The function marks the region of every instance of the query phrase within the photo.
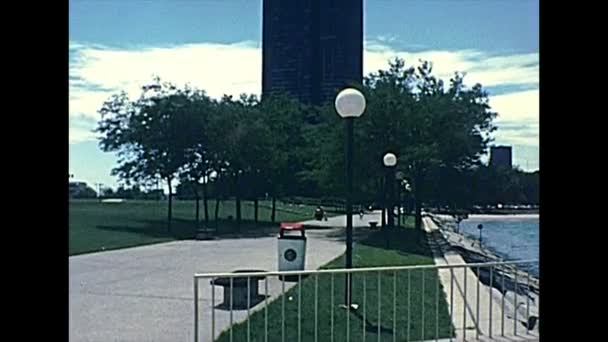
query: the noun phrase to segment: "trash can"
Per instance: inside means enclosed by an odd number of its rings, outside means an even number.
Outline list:
[[[278,239],[278,271],[295,271],[304,270],[305,264],[306,241],[305,232],[303,225],[299,223],[291,223],[285,222],[280,224],[280,229]]]

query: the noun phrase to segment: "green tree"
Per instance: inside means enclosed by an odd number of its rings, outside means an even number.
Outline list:
[[[257,98],[253,96],[242,95],[237,101],[230,96],[224,96],[219,103],[217,114],[210,121],[209,138],[210,154],[213,158],[213,163],[217,181],[224,181],[224,185],[217,188],[228,191],[226,180],[230,179],[236,203],[236,219],[237,229],[240,229],[241,219],[241,202],[244,188],[252,185],[245,182],[261,176],[261,171],[266,169],[270,161],[270,152],[272,137],[269,129],[264,123],[259,110]],[[219,202],[220,195],[216,204],[216,213]]]
[[[526,204],[539,204],[539,171],[529,173],[524,171],[521,175],[522,178],[521,181]]]
[[[69,197],[77,199],[96,198],[97,196],[97,192],[85,183],[81,182],[70,182],[69,185]]]
[[[437,181],[441,169],[466,170],[476,166],[490,141],[490,133],[496,128],[491,124],[496,114],[490,111],[487,94],[479,83],[471,88],[465,87],[463,76],[456,73],[447,89],[441,80],[432,75],[432,63],[423,62],[417,67],[406,67],[404,60],[396,59],[389,63],[389,68],[371,74],[364,79],[363,91],[367,101],[366,113],[355,121],[355,182],[358,192],[366,193],[373,189],[380,190],[382,199],[385,191],[381,185],[386,172],[381,159],[388,151],[398,156],[397,171],[403,171],[412,187],[416,211],[416,227],[420,229],[422,203],[431,201],[435,196]],[[343,178],[344,160],[344,132],[343,125],[331,106],[327,106],[323,111],[328,118],[323,127],[323,132],[317,132],[309,142],[317,142],[316,146],[321,151],[314,164],[319,170],[315,172],[321,178],[320,183],[324,188],[342,192],[341,183],[335,180]],[[392,176],[387,182],[387,186],[393,186],[394,181]]]
[[[509,169],[502,167],[495,167],[482,165],[474,169],[470,176],[471,182],[471,193],[472,203],[479,205],[516,204],[539,204],[539,172],[525,172],[516,168]]]
[[[490,110],[487,93],[478,83],[471,88],[465,87],[463,76],[457,73],[450,81],[449,89],[445,89],[443,82],[432,75],[432,63],[422,62],[414,74],[411,69],[406,69],[403,61],[398,59],[392,62],[388,73],[374,77],[377,88],[378,80],[402,90],[403,101],[395,101],[396,105],[408,106],[409,108],[401,107],[402,123],[395,128],[398,143],[392,148],[399,152],[398,157],[401,165],[411,178],[416,206],[416,227],[421,227],[421,216],[420,209],[424,200],[428,200],[433,191],[433,185],[437,183],[436,179],[441,168],[465,170],[479,164],[479,159],[487,149],[487,144],[491,141],[489,133],[496,129],[491,123],[497,114]],[[409,80],[414,86],[406,86]]]
[[[217,105],[202,91],[197,91],[192,93],[190,100],[186,104],[187,108],[184,108],[184,113],[188,116],[185,120],[191,124],[187,127],[187,131],[183,132],[186,147],[184,151],[184,163],[179,170],[178,174],[180,180],[180,184],[188,184],[196,202],[195,211],[196,229],[200,229],[200,199],[202,194],[204,208],[205,224],[209,225],[208,197],[207,186],[211,169],[212,162],[210,159],[213,155],[210,150],[209,135],[209,122],[215,113]]]
[[[264,139],[264,145],[268,158],[264,160],[259,160],[257,164],[261,175],[269,181],[265,185],[272,198],[271,222],[275,222],[276,216],[276,200],[278,196],[295,193],[298,189],[297,183],[306,178],[301,175],[303,170],[302,151],[304,143],[302,133],[310,124],[306,122],[307,116],[310,115],[311,109],[304,106],[299,101],[284,94],[265,96],[259,105],[257,113],[260,114],[260,122],[265,129],[263,135],[259,135]]]
[[[104,103],[99,111],[102,117],[96,131],[101,133],[100,146],[104,152],[117,152],[120,164],[111,172],[127,183],[154,183],[159,177],[167,183],[169,190],[169,196],[167,216],[167,230],[171,232],[172,212],[173,184],[179,170],[185,163],[186,152],[191,145],[191,136],[193,132],[191,128],[190,104],[197,95],[190,89],[178,89],[175,85],[156,79],[149,85],[143,86],[141,96],[132,102],[124,92],[114,95]]]

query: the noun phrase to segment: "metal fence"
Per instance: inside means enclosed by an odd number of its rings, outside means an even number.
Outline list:
[[[255,272],[194,274],[194,341],[274,341],[382,341],[464,340],[508,336],[524,336],[538,337],[539,280],[520,270],[536,264],[535,260],[442,265],[407,266],[274,272]],[[344,301],[350,296],[355,304],[349,310]]]

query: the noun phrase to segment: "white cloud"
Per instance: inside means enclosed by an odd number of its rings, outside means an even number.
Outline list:
[[[225,92],[235,93],[242,92],[259,92],[261,75],[261,55],[256,47],[246,43],[228,45],[204,43],[206,44],[192,44],[163,48],[150,48],[138,50],[90,49],[82,50],[81,57],[71,70],[87,82],[110,88],[124,89],[131,93],[137,93],[142,84],[151,80],[152,75],[158,75],[167,80],[180,84],[190,83],[204,88],[208,93],[214,96],[220,96]]]
[[[90,129],[86,129],[77,127],[70,126],[69,131],[69,142],[70,144],[74,144],[86,141],[96,140],[97,138],[97,134]]]
[[[182,85],[188,83],[206,90],[210,96],[219,97],[225,93],[236,95],[243,93],[259,93],[261,88],[261,54],[251,41],[231,45],[206,43],[182,45],[173,47],[149,48],[131,50],[95,47],[90,47],[75,43],[69,45],[76,50],[74,61],[70,63],[70,76],[78,80],[70,82],[70,116],[83,115],[95,119],[99,118],[97,111],[111,94],[124,90],[131,96],[135,97],[139,95],[141,85],[151,80],[155,74],[165,80]],[[93,89],[101,88],[106,90],[88,90],[87,85]]]
[[[538,129],[532,128],[518,132],[502,130],[499,128],[494,135],[496,144],[533,146],[538,146]]]
[[[513,145],[539,146],[539,89],[534,90],[524,91],[494,96],[490,96],[490,105],[493,111],[497,112],[499,115],[495,121],[495,123],[498,129],[494,134],[497,143]]]
[[[377,40],[381,42],[386,42],[388,43],[393,42],[397,40],[398,36],[390,34],[386,34],[388,35],[379,35],[377,36]]]
[[[523,85],[538,84],[539,81],[538,66],[520,67],[515,66],[511,67],[496,67],[481,69],[482,70],[475,69],[466,73],[465,82],[473,84],[478,83],[482,84],[485,87],[498,86],[506,84],[517,85]]]
[[[70,42],[71,59],[70,64],[70,118],[85,117],[94,121],[99,119],[97,111],[111,94],[124,90],[132,97],[139,96],[140,87],[157,75],[163,79],[180,85],[188,83],[204,90],[212,97],[221,97],[224,93],[237,96],[242,93],[260,94],[261,90],[261,50],[256,42],[247,41],[233,44],[205,43],[158,47],[124,49],[76,42]],[[408,65],[417,65],[420,59],[432,61],[436,75],[447,81],[455,71],[466,72],[465,83],[471,85],[478,82],[486,87],[502,85],[538,85],[538,53],[493,56],[477,50],[409,52],[397,50],[386,44],[394,37],[379,37],[379,40],[369,40],[365,42],[364,61],[364,74],[387,68],[387,61],[398,56],[404,59]],[[500,115],[497,121],[500,127],[500,122],[538,122],[538,90],[528,91],[490,97],[490,104]],[[80,126],[70,123],[70,143],[94,139],[95,134]],[[518,138],[507,132],[501,134],[508,140],[521,142],[522,137]],[[529,144],[535,138],[525,138]]]
[[[435,74],[446,81],[457,71],[466,73],[465,80],[467,84],[480,83],[486,87],[509,84],[514,85],[537,84],[539,78],[538,53],[518,54],[503,56],[493,56],[478,50],[470,50],[448,51],[432,50],[416,52],[399,51],[387,45],[382,41],[369,40],[365,42],[364,67],[365,74],[387,68],[387,60],[392,60],[396,57],[404,59],[407,65],[418,65],[420,59],[432,62]]]
[[[113,92],[109,91],[87,91],[81,88],[70,87],[69,102],[69,107],[70,117],[76,117],[83,116],[91,119],[98,120],[100,116],[97,111]]]
[[[493,111],[500,113],[495,123],[508,122],[517,122],[538,123],[539,119],[539,89],[512,93],[494,96],[490,96],[489,103]]]

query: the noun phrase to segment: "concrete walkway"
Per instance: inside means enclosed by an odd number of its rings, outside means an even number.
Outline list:
[[[505,300],[504,322],[502,309],[503,296],[497,289],[487,286],[480,282],[474,272],[470,269],[444,269],[439,271],[440,280],[447,299],[448,304],[452,303],[450,312],[453,324],[456,329],[456,341],[533,341],[539,339],[538,324],[533,331],[529,331],[519,322],[525,319],[525,314],[519,311],[516,325],[513,319],[513,306],[509,300]],[[424,228],[428,234],[430,244],[436,265],[457,265],[466,263],[464,259],[456,252],[450,249],[434,221],[428,217],[423,217]]]
[[[207,241],[179,241],[70,257],[69,313],[70,341],[193,341],[193,274],[228,272],[238,269],[258,269],[272,271],[277,270],[277,256],[276,235],[256,238],[227,239]],[[513,334],[514,322],[510,314],[512,308],[505,311],[504,327],[505,337],[500,337],[502,324],[500,306],[503,296],[499,291],[481,284],[471,270],[459,270],[443,270],[439,272],[448,303],[453,302],[452,318],[459,342],[465,339],[471,341],[477,340],[476,322],[479,322],[479,341],[487,341],[491,322],[493,341],[528,341],[538,339],[538,328],[528,334],[521,324],[517,324],[518,337]],[[346,216],[338,216],[321,222],[326,224],[323,229],[307,231],[308,241],[306,269],[316,269],[344,253],[344,229],[331,227],[345,227]],[[431,219],[424,218],[424,225],[429,237],[436,264],[465,264],[461,256],[446,247],[441,232]],[[211,341],[211,287],[208,281],[201,281],[199,289],[200,335],[202,341]],[[215,309],[215,337],[230,325],[229,310]],[[353,215],[354,227],[368,227],[370,220],[380,221],[380,211],[363,216]],[[281,294],[282,282],[269,278],[269,302]],[[233,311],[233,323],[245,320],[247,310]],[[365,237],[371,229],[355,229],[355,240]],[[215,305],[222,302],[222,288],[215,288]],[[286,281],[285,291],[296,284]],[[254,307],[251,312],[263,308],[263,302]],[[264,282],[260,281],[260,292],[264,293]],[[465,296],[464,291],[465,278],[467,291]],[[493,305],[490,311],[490,297]]]
[[[237,269],[259,269],[273,271],[277,269],[277,240],[275,236],[205,241],[179,241],[69,257],[69,335],[70,341],[189,341],[193,340],[193,273],[230,272]],[[340,229],[307,231],[308,239],[306,269],[316,269],[342,254],[345,247]],[[200,283],[200,334],[203,341],[210,341],[211,285],[206,281]],[[216,336],[229,325],[229,311],[216,309]],[[269,282],[269,301],[281,293],[281,282],[274,279]],[[246,311],[234,311],[234,323],[246,318]],[[222,301],[222,289],[215,289],[216,305]],[[260,293],[264,291],[264,281],[260,281]],[[286,281],[286,290],[295,285]],[[258,304],[255,308],[260,308],[264,304]]]
[[[301,222],[305,227],[312,228],[335,228],[339,227],[343,228],[346,227],[346,215],[339,215],[341,216],[328,217],[327,221],[323,220],[310,220]],[[377,210],[377,211],[370,212],[366,211],[362,218],[358,213],[352,215],[353,228],[370,228],[370,222],[374,221],[377,222],[377,227],[379,228],[381,224],[381,211]]]

